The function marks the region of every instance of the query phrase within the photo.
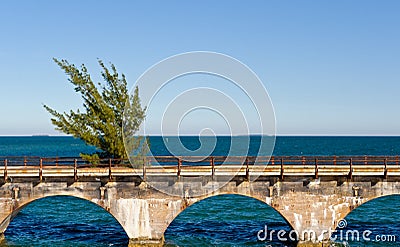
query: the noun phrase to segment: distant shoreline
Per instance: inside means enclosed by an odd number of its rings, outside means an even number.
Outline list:
[[[368,135],[367,134],[363,135],[355,135],[337,134],[339,135],[329,134],[322,135],[316,134],[296,134],[292,135],[286,134],[280,134],[282,135],[277,135],[274,137],[400,137],[400,134],[396,135],[377,135],[372,134]],[[25,138],[29,137],[33,138],[42,137],[54,137],[71,138],[75,138],[75,137],[68,135],[56,135],[36,134],[34,135],[0,135],[0,138],[21,137],[25,137]],[[214,135],[217,137],[243,137],[248,136],[252,137],[252,136],[256,137],[258,136],[273,137],[269,135],[254,134],[250,134],[248,135]],[[180,135],[180,137],[198,137],[198,135]],[[161,137],[161,135],[147,135],[150,137]],[[176,137],[178,136],[172,135],[164,135],[164,137]],[[215,137],[212,135],[203,135],[203,137]]]

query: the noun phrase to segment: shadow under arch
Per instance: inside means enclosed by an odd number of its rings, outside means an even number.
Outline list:
[[[127,246],[129,239],[121,225],[115,217],[99,205],[87,199],[71,195],[49,195],[26,202],[18,207],[14,212],[10,220],[10,224],[4,234],[4,238],[0,246],[8,246],[7,243],[10,242],[14,245],[28,246],[33,244],[38,245],[46,245],[50,246],[59,243],[63,246],[81,245],[102,246],[108,246],[111,244],[114,246]]]
[[[280,230],[284,230],[288,232],[293,229],[288,222],[279,212],[263,201],[253,197],[240,194],[230,193],[221,193],[223,194],[212,195],[191,205],[178,214],[165,231],[165,240],[167,245],[185,246],[190,245],[213,246],[222,244],[240,246],[246,245],[257,246],[265,246],[265,244],[274,244],[274,246],[296,246],[295,243],[284,243],[277,240],[276,234],[271,234],[271,239],[269,239],[269,233],[266,240],[259,240],[257,235],[259,231],[263,231],[261,235],[263,236],[265,230],[278,232]]]
[[[374,242],[375,245],[368,243],[372,246],[398,246],[400,242],[400,194],[392,194],[388,195],[384,195],[373,198],[365,202],[350,212],[340,220],[342,224],[337,227],[332,237],[336,241],[344,241],[350,243],[360,243]],[[387,241],[380,241],[376,239],[377,236],[385,238]],[[359,234],[359,238],[353,238],[352,232]],[[363,234],[369,235],[364,239]],[[381,242],[380,245],[376,242]]]

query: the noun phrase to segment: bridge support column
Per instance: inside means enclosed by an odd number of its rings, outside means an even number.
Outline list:
[[[121,189],[121,186],[127,186],[127,184],[115,184],[109,183],[106,187],[104,206],[119,222],[124,229],[130,240],[128,246],[162,246],[164,242],[164,233],[169,225],[177,215],[189,205],[188,201],[180,197],[169,196],[161,193],[150,188],[146,189],[136,187]],[[119,191],[124,191],[124,195],[120,194]],[[136,195],[130,195],[130,193],[136,193]]]
[[[19,203],[15,200],[8,198],[1,201],[0,202],[0,209],[1,207],[0,216],[0,232],[1,236],[6,230],[10,223],[10,222],[14,216],[18,213],[18,211],[14,211],[14,209],[18,204]]]
[[[329,246],[330,237],[345,216],[352,210],[366,201],[358,196],[354,196],[353,186],[350,182],[337,187],[335,182],[320,182],[318,179],[303,187],[302,182],[280,182],[274,185],[274,196],[271,201],[271,206],[278,210],[282,215],[290,224],[295,232],[292,236],[296,236],[299,241],[299,246]]]
[[[130,246],[137,246],[141,245],[152,246],[162,246],[164,242],[164,233],[168,226],[173,220],[186,206],[185,202],[181,199],[150,198],[144,199],[130,198],[128,199],[121,198],[109,200],[109,210],[120,223],[126,232],[130,240]]]

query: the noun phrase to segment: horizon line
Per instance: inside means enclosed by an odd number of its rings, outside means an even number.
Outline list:
[[[400,134],[276,134],[275,137],[400,137]],[[74,137],[71,135],[64,135],[38,134],[34,134],[30,135],[26,134],[17,135],[19,134],[15,135],[0,135],[0,137]],[[205,137],[219,136],[223,137],[227,137],[229,136],[233,137],[238,136],[272,136],[272,135],[256,133],[252,133],[248,134],[241,134],[231,135],[227,134],[213,135],[202,135]],[[163,136],[168,137],[183,136],[187,136],[189,137],[194,136],[198,136],[200,135],[192,134],[171,135],[151,134],[146,136]]]

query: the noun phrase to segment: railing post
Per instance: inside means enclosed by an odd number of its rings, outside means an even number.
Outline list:
[[[337,159],[336,155],[335,155],[333,160],[333,164],[336,165]]]
[[[384,177],[386,180],[388,176],[387,171],[387,159],[385,156],[384,163]]]
[[[178,162],[177,167],[178,165],[177,169],[178,167],[177,172],[177,176],[179,179],[181,175],[181,171],[182,159],[180,158],[178,158]]]
[[[142,171],[143,175],[142,178],[143,176],[143,181],[146,181],[146,165],[144,160],[143,165]]]
[[[215,157],[211,156],[210,161],[212,172],[212,180],[214,180],[215,176],[215,165],[214,158]]]
[[[249,159],[250,158],[246,157],[246,180],[249,181],[250,181],[249,165]]]
[[[302,165],[305,165],[305,158],[306,157],[302,156]]]
[[[8,179],[8,174],[7,167],[8,161],[6,158],[4,161],[4,181],[6,182]]]
[[[26,168],[27,164],[27,160],[25,155],[24,157],[24,165]]]
[[[113,159],[109,158],[109,180],[113,179],[112,178],[112,168],[111,170],[112,166],[112,160]]]
[[[353,161],[351,157],[349,160],[349,164],[350,170],[349,171],[349,175],[348,175],[350,179],[352,179],[352,175],[353,169],[352,170]]]
[[[272,156],[270,160],[272,166],[273,165],[275,164],[274,156]]]
[[[315,158],[315,178],[318,179],[318,160],[319,159]]]
[[[280,171],[281,175],[281,179],[283,182],[284,178],[284,171],[283,162],[283,158],[280,159],[281,167],[281,173]]]
[[[43,179],[42,173],[43,167],[43,160],[41,157],[40,159],[39,174],[39,179],[41,183]]]
[[[78,178],[77,169],[77,159],[74,159],[74,182],[77,182]]]

